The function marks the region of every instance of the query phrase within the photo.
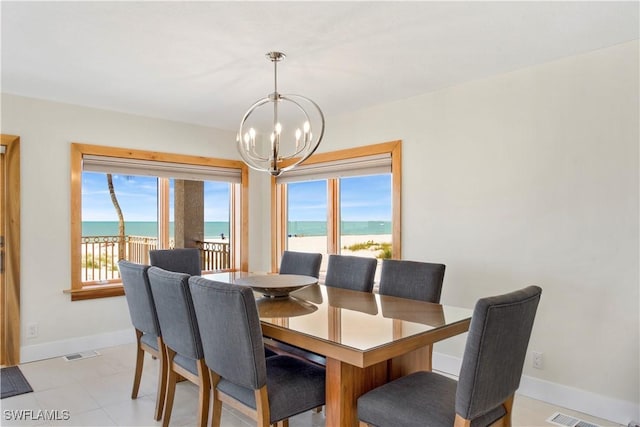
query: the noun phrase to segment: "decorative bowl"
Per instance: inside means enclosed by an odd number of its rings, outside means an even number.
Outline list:
[[[286,274],[272,274],[270,275],[258,275],[245,277],[237,279],[234,283],[241,285],[249,286],[257,292],[269,297],[275,298],[282,297],[288,297],[291,292],[298,290],[310,285],[317,283],[317,278],[309,276]]]

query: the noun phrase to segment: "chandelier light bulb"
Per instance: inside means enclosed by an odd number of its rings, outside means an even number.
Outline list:
[[[277,63],[283,60],[285,56],[282,52],[270,52],[265,55],[274,65],[274,92],[254,103],[245,114],[241,121],[237,139],[237,148],[243,160],[247,165],[256,170],[269,172],[272,176],[277,176],[293,168],[311,156],[319,145],[324,133],[325,119],[322,111],[315,102],[301,95],[283,94],[278,93],[277,78]],[[312,127],[318,130],[319,137],[314,139],[312,131]]]

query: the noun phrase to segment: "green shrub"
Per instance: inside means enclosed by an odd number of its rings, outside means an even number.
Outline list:
[[[106,268],[111,271],[117,271],[118,267],[113,257],[102,254],[98,257],[90,257],[88,258],[85,256],[82,257],[82,267],[88,269],[96,269],[101,266]]]
[[[377,243],[371,240],[370,241],[357,243],[347,246],[345,246],[342,248],[353,252],[361,250],[375,250],[379,252],[376,258],[383,259],[390,259],[392,255],[392,247],[391,243],[383,242],[385,243]]]
[[[373,246],[379,244],[372,242],[374,241],[370,240],[369,241],[361,243],[356,243],[352,245],[348,246],[345,246],[344,249],[349,249],[347,250],[354,251],[370,249]]]
[[[391,243],[383,243],[379,246],[380,251],[377,256],[378,259],[391,259],[392,255],[392,247]]]

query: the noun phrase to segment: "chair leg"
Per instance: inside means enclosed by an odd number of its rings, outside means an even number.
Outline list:
[[[266,385],[255,391],[256,412],[257,424],[258,427],[268,427],[271,425],[270,420],[270,414],[269,403]]]
[[[220,427],[221,419],[222,403],[218,396],[217,385],[221,377],[210,370],[209,371],[210,383],[212,391],[213,397],[212,395],[213,404],[211,422],[210,427]]]
[[[506,412],[504,416],[493,422],[489,427],[512,427],[512,421],[511,417],[514,398],[514,395],[512,395],[502,404]],[[458,417],[457,413],[455,417]]]
[[[210,401],[210,379],[207,366],[206,368],[204,359],[199,359],[197,362],[197,366],[199,382],[199,408],[198,412],[199,418],[199,427],[206,427],[208,419],[208,413]]]
[[[505,418],[505,426],[510,427],[512,426],[512,414],[514,399],[514,395],[513,395],[505,401],[504,406],[507,412],[504,418]]]
[[[156,400],[156,406],[154,419],[157,421],[161,420],[164,409],[166,392],[167,382],[166,348],[161,337],[158,337],[159,358],[158,381],[158,386]]]
[[[454,427],[470,427],[471,425],[471,420],[466,419],[461,416],[457,414],[456,413],[454,423]]]
[[[136,365],[135,369],[133,386],[131,396],[132,399],[136,399],[138,394],[141,377],[143,369],[144,357],[144,351],[141,346],[141,338],[143,334],[142,332],[136,329],[136,339],[137,343],[136,356]]]
[[[167,369],[168,370],[167,379],[166,394],[164,408],[163,427],[168,427],[170,421],[175,393],[176,386],[177,374],[173,369],[173,361],[176,354],[175,352],[167,347],[166,355]]]

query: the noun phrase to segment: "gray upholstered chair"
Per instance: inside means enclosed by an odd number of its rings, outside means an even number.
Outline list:
[[[304,275],[319,278],[319,273],[322,261],[322,254],[318,253],[314,253],[290,251],[284,251],[282,256],[279,270],[279,274],[293,274]],[[299,357],[322,366],[326,366],[326,359],[322,356],[294,346],[268,338],[265,341],[265,351],[275,354],[281,354]]]
[[[163,341],[147,273],[149,266],[134,263],[124,260],[118,261],[118,266],[123,285],[132,323],[135,329],[137,346],[136,351],[136,363],[133,386],[131,395],[132,399],[137,399],[144,361],[144,353],[146,352],[159,360],[158,385],[156,399],[155,420],[161,420],[164,405],[167,370],[165,352],[165,346]]]
[[[480,299],[474,309],[458,381],[432,372],[416,372],[383,385],[361,396],[358,400],[358,415],[361,427],[368,424],[376,426],[462,427],[511,426],[511,411],[515,392],[519,386],[526,352],[542,290],[535,285],[508,294]]]
[[[253,292],[247,287],[212,281],[199,277],[191,277],[189,281],[194,307],[200,330],[206,362],[210,371],[213,399],[212,426],[219,426],[223,402],[255,418],[259,427],[272,424],[287,425],[288,417],[325,405],[325,370],[313,364],[287,356],[264,357],[261,326]]]
[[[318,278],[322,260],[322,254],[318,253],[297,252],[291,251],[284,251],[281,260],[279,271],[280,274],[293,274],[310,276]]]
[[[174,249],[154,250],[149,251],[150,263],[152,265],[168,271],[183,273],[191,275],[201,275],[201,265],[200,250],[196,248],[178,248]]]
[[[200,336],[188,282],[190,276],[186,274],[167,271],[157,267],[149,267],[148,274],[151,288],[156,307],[159,322],[166,348],[166,359],[168,374],[163,423],[164,427],[168,426],[172,411],[176,385],[179,375],[195,384],[199,387],[199,397],[198,420],[201,427],[207,424],[210,399],[210,384],[208,372],[205,363]]]
[[[377,259],[373,258],[342,255],[329,255],[326,277],[324,285],[365,292],[372,292],[373,288],[375,272],[377,265]]]
[[[436,303],[440,302],[441,293],[445,270],[445,264],[440,264],[402,260],[398,260],[384,259],[382,264],[379,289],[379,293],[381,294]]]

